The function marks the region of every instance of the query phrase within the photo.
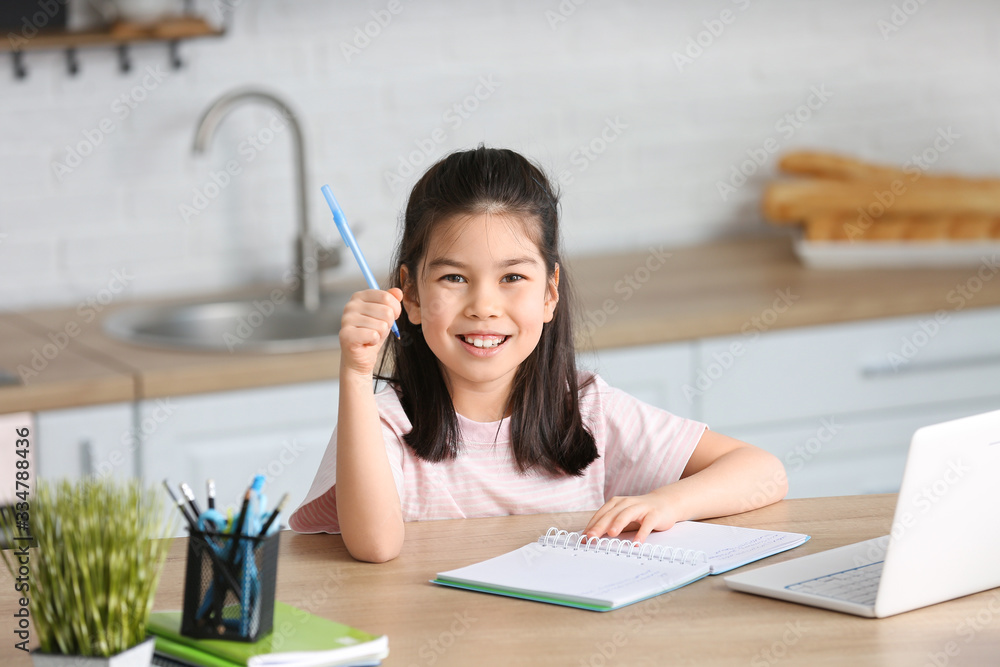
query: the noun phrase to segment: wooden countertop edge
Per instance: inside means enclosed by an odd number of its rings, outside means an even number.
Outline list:
[[[0,414],[54,410],[118,403],[129,403],[135,401],[134,383],[129,378],[126,382],[110,383],[102,380],[50,383],[43,385],[15,385],[0,387]]]
[[[701,246],[650,249],[610,255],[572,257],[567,260],[580,302],[579,314],[585,322],[577,341],[582,350],[660,344],[755,332],[753,321],[768,307],[775,291],[792,290],[800,299],[761,331],[853,322],[879,318],[958,310],[949,289],[975,273],[970,269],[934,271],[912,270],[814,270],[803,266],[795,257],[789,238],[760,238],[724,241]],[[107,379],[72,379],[0,387],[0,413],[61,408],[338,379],[339,349],[276,355],[173,351],[139,347],[105,337],[99,325],[90,324],[73,343],[73,352],[109,370]],[[42,345],[49,333],[66,321],[68,308],[0,314],[2,318],[35,335]],[[961,306],[969,309],[1000,305],[1000,282],[988,282]],[[654,278],[636,273],[651,258],[668,253],[664,271]],[[619,276],[628,276],[630,266],[636,278],[648,278],[635,293],[622,294]],[[129,304],[113,304],[107,312]],[[614,311],[600,313],[609,304]]]
[[[157,369],[142,373],[136,394],[139,399],[145,399],[213,392],[227,391],[330,380],[337,380],[339,373],[339,350],[324,350],[326,351],[263,356],[259,355],[247,355],[245,362],[234,361],[216,366],[209,363],[193,369]],[[262,377],[269,380],[262,382]]]
[[[577,339],[581,349],[598,349],[673,343],[708,338],[808,327],[854,323],[883,318],[902,317],[925,314],[930,315],[938,311],[954,312],[954,308],[943,303],[929,309],[909,307],[903,300],[892,304],[878,303],[854,303],[847,307],[840,307],[836,304],[819,307],[805,306],[785,314],[772,324],[758,329],[751,321],[759,312],[740,317],[707,315],[696,324],[669,318],[669,314],[652,314],[643,318],[630,317],[627,322],[610,322],[591,333],[589,339],[584,335]],[[1000,305],[999,300],[979,303],[976,307],[992,307]]]
[[[3,313],[0,317],[0,327],[5,327],[8,333],[34,342],[30,349],[24,349],[22,358],[12,361],[8,358],[6,370],[20,379],[22,383],[0,386],[0,414],[61,409],[135,401],[135,377],[131,370],[113,366],[102,358],[95,359],[91,350],[75,339],[68,338],[54,342],[30,319],[19,313]],[[76,373],[78,377],[51,379],[53,371],[64,376]]]

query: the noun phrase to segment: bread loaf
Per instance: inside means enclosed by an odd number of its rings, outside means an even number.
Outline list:
[[[866,214],[874,220],[885,215],[951,215],[959,213],[1000,216],[1000,181],[971,181],[960,179],[948,182],[921,179],[910,181],[904,179],[884,180],[861,180],[803,179],[771,183],[765,190],[763,201],[764,214],[770,221],[781,223],[796,223],[821,214],[851,214],[855,216]]]
[[[805,238],[810,241],[892,241],[915,240],[983,240],[1000,239],[1000,217],[962,214],[949,216],[907,216],[889,215],[877,220],[846,214],[826,214],[808,218],[804,221]]]

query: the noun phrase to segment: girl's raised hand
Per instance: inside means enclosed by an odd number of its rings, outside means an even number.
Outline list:
[[[402,291],[397,287],[387,290],[364,290],[354,293],[344,308],[339,336],[341,352],[341,371],[349,370],[361,375],[372,376],[379,352],[387,336],[391,335],[391,326],[401,313]]]

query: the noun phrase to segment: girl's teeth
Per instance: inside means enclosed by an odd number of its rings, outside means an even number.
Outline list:
[[[463,337],[466,342],[478,348],[488,348],[495,347],[501,343],[504,339],[502,338],[492,338],[488,339]]]

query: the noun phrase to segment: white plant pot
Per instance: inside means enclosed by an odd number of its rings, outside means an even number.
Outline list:
[[[150,667],[154,651],[155,638],[150,636],[147,640],[127,650],[107,658],[46,653],[35,651],[31,654],[34,667]]]
[[[175,0],[111,0],[119,19],[137,23],[146,23],[153,22],[177,10]]]

